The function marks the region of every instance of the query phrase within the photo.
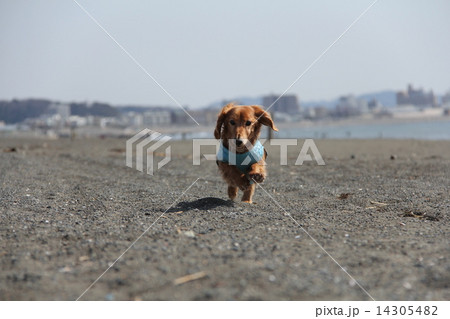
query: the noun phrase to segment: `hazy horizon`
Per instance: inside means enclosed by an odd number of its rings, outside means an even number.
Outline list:
[[[223,99],[242,97],[256,97],[268,94],[280,94],[374,1],[331,1],[311,2],[284,1],[275,3],[264,1],[213,3],[198,1],[187,3],[180,1],[158,1],[150,3],[142,1],[78,1],[181,104],[195,109]],[[119,105],[176,105],[72,0],[62,1],[50,0],[38,3],[23,1],[0,1],[0,68],[0,99],[45,98],[67,102],[74,101],[95,101]],[[442,95],[450,89],[450,62],[447,56],[450,51],[450,40],[445,33],[450,29],[450,22],[447,17],[450,7],[448,2],[399,1],[391,2],[380,0],[323,56],[287,94],[295,94],[303,101],[331,100],[345,94],[357,95],[388,90],[405,90],[408,83]]]

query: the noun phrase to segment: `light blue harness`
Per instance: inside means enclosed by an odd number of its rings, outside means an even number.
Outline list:
[[[231,152],[226,148],[224,147],[223,143],[220,143],[220,147],[217,156],[217,160],[223,162],[236,166],[241,172],[247,175],[249,169],[252,164],[256,163],[262,159],[264,155],[264,148],[260,141],[257,141],[251,150],[245,153],[240,154]],[[254,181],[249,181],[252,183]]]

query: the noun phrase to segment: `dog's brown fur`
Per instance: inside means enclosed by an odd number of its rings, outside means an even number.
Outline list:
[[[235,139],[248,140],[253,146],[258,139],[260,134],[261,126],[266,125],[278,132],[269,113],[265,111],[259,106],[254,105],[248,106],[240,106],[230,103],[223,107],[218,116],[216,127],[214,133],[215,139],[222,139],[223,145],[229,149],[229,140],[237,140]],[[223,162],[218,162],[219,169],[224,179],[228,185],[228,197],[233,200],[238,195],[238,189],[242,189],[243,193],[242,202],[252,203],[252,199],[255,189],[255,183],[250,184],[249,177],[257,183],[263,182],[266,177],[265,161],[267,154],[265,151],[262,161],[252,164],[248,172],[249,178],[236,167]],[[236,146],[236,153],[244,153],[248,151],[244,143],[240,146]],[[247,125],[249,120],[251,125]]]

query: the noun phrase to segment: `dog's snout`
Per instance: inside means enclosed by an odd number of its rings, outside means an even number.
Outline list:
[[[236,139],[236,145],[238,146],[242,145],[243,141],[240,139]]]

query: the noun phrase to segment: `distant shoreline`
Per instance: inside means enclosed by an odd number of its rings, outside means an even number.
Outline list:
[[[348,118],[336,120],[332,120],[328,119],[324,120],[316,121],[305,120],[297,122],[280,122],[276,123],[279,130],[303,127],[328,126],[326,127],[334,126],[374,124],[394,124],[428,122],[450,122],[450,115],[445,117],[434,117],[412,118],[366,118],[362,117],[354,118]],[[175,133],[195,133],[213,131],[215,126],[210,124],[211,125],[175,126],[167,126],[159,128],[150,128],[157,130],[162,133],[170,134]]]
[[[363,117],[334,120],[329,119],[318,121],[305,120],[298,122],[277,122],[276,124],[279,130],[278,137],[281,138],[294,137],[290,131],[310,131],[315,138],[367,138],[372,139],[381,138],[386,139],[399,137],[389,137],[389,134],[369,137],[358,137],[358,134],[352,134],[348,136],[335,136],[323,135],[323,131],[332,130],[337,130],[348,127],[349,133],[354,128],[358,126],[366,126],[369,131],[371,126],[382,125],[401,125],[413,123],[435,123],[450,122],[450,116],[440,117],[404,118],[371,118]],[[168,135],[177,140],[181,139],[204,138],[213,138],[213,133],[215,124],[201,125],[177,126],[173,125],[161,127],[157,126],[151,126],[146,128]],[[85,126],[74,130],[75,138],[104,137],[130,137],[145,128],[132,128],[122,129],[110,127],[101,128],[90,126]],[[51,134],[43,134],[36,131],[18,131],[11,130],[7,131],[0,131],[0,136],[21,137],[29,137],[48,138],[53,139],[58,138],[58,133],[54,132]],[[69,129],[64,129],[59,131],[59,137],[69,137],[71,133]],[[262,136],[266,136],[266,130],[262,130]],[[422,139],[428,139],[412,136],[409,138]],[[435,138],[430,138],[430,140],[435,140]],[[442,139],[449,139],[445,137]]]
[[[412,118],[390,118],[386,117],[380,118],[367,118],[363,117],[353,118],[347,118],[335,120],[330,120],[330,119],[318,121],[306,121],[306,120],[298,122],[284,122],[277,124],[278,128],[294,128],[304,126],[310,127],[317,126],[335,126],[352,125],[375,124],[396,124],[407,123],[430,122],[441,122],[450,121],[450,115],[445,117],[434,117]]]

